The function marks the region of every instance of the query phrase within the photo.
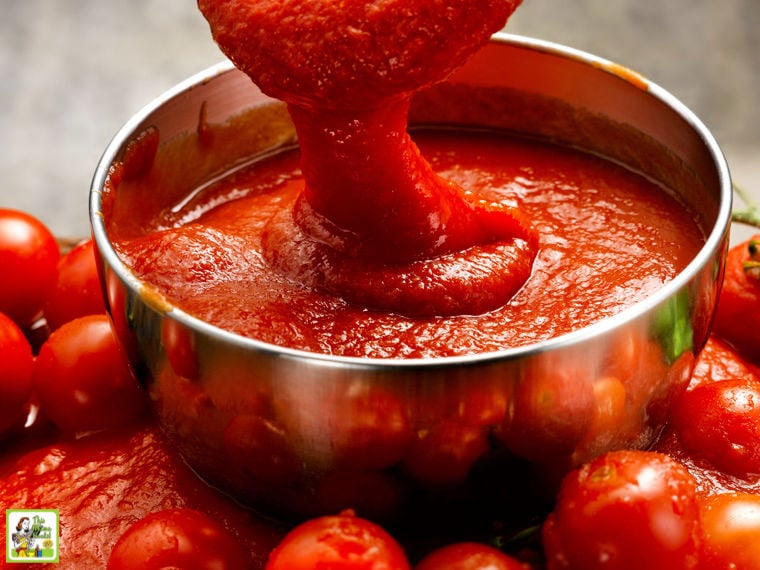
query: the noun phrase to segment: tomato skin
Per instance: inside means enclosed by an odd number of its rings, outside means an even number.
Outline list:
[[[716,312],[713,331],[730,343],[746,358],[756,364],[760,364],[760,282],[759,271],[747,272],[744,267],[745,262],[752,260],[760,262],[760,253],[756,252],[760,246],[760,233],[748,240],[733,247],[728,253],[724,280]],[[751,254],[750,245],[753,241],[756,242],[755,254]]]
[[[114,334],[110,320],[106,315],[91,315],[69,321],[51,334],[41,348],[34,367],[33,384],[40,403],[41,410],[63,431],[72,433],[109,428],[125,424],[142,415],[146,407],[146,399],[127,362],[126,357]]]
[[[700,498],[699,504],[704,538],[702,561],[703,567],[713,570],[760,570],[760,564],[760,495],[745,493],[729,493]]]
[[[527,567],[517,560],[488,545],[472,542],[466,542],[448,545],[437,549],[427,555],[415,566],[413,570],[526,570]]]
[[[97,269],[92,239],[88,239],[80,243],[58,260],[56,281],[45,300],[44,313],[47,322],[51,329],[56,329],[66,322],[82,316],[105,313],[106,310]]]
[[[292,529],[270,554],[265,570],[311,570],[315,568],[357,570],[409,570],[409,564],[402,548],[388,533],[379,526],[367,520],[356,516],[349,510],[337,515],[325,516],[309,520]]]
[[[760,473],[760,451],[757,444],[760,439],[760,383],[752,379],[733,379],[703,384],[683,394],[675,408],[673,416],[673,426],[684,447],[691,452],[705,458],[717,468],[727,473],[741,477]]]
[[[695,480],[682,465],[664,454],[641,451],[615,451],[602,456],[572,472],[563,480],[554,511],[548,517],[542,530],[548,570],[568,569],[572,570],[666,568],[692,569],[697,567],[700,532]]]
[[[55,279],[57,262],[60,257],[60,250],[55,238],[47,227],[38,219],[21,211],[0,208],[0,266],[3,272],[3,277],[0,281],[0,310],[12,319],[22,328],[30,324],[41,312],[45,298]]]
[[[25,406],[30,398],[32,390],[32,377],[34,366],[34,361],[31,346],[21,330],[10,317],[0,313],[0,353],[3,362],[0,368],[0,392],[2,396],[0,400],[0,437],[22,426],[26,415]]]
[[[733,347],[716,335],[711,335],[699,355],[687,388],[691,390],[703,384],[739,378],[754,379],[760,383],[760,368],[753,365],[740,356]]]
[[[221,524],[198,511],[186,508],[161,511],[148,515],[133,525],[119,538],[110,555],[107,570],[160,570],[166,568],[233,570],[243,570],[250,567],[250,561],[247,553],[242,547]]]

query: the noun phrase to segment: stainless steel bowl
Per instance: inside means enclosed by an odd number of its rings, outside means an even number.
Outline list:
[[[276,516],[299,518],[350,507],[376,519],[409,519],[410,513],[444,504],[446,514],[503,512],[526,495],[526,485],[540,487],[572,466],[614,448],[644,448],[654,441],[667,418],[670,401],[686,384],[694,359],[706,340],[723,272],[731,205],[730,179],[726,163],[713,137],[696,117],[670,94],[629,70],[587,54],[549,43],[507,35],[499,35],[447,82],[416,96],[410,116],[411,123],[491,127],[546,138],[603,154],[673,188],[698,217],[708,233],[705,245],[684,271],[650,297],[619,314],[572,333],[527,346],[472,356],[406,360],[336,357],[283,348],[232,334],[189,316],[136,277],[115,252],[109,237],[109,223],[128,224],[131,216],[119,202],[126,192],[144,192],[130,180],[148,177],[150,189],[141,196],[152,209],[176,203],[206,180],[251,158],[295,143],[295,135],[283,105],[261,94],[243,74],[223,62],[173,88],[131,118],[107,148],[95,174],[91,194],[91,222],[110,311],[122,341],[145,378],[160,424],[190,465],[209,481],[242,501]]]

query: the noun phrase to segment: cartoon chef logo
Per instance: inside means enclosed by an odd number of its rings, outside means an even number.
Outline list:
[[[14,549],[17,557],[24,558],[29,557],[30,553],[35,550],[35,539],[32,535],[30,518],[26,516],[22,516],[19,520],[11,537]]]
[[[6,511],[6,562],[44,563],[58,562],[59,556],[58,550],[59,540],[58,510],[33,510],[11,509]]]

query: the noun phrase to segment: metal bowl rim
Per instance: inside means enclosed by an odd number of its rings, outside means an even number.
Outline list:
[[[275,345],[240,335],[212,325],[174,306],[165,315],[193,330],[239,348],[283,358],[305,361],[316,365],[371,369],[467,366],[523,358],[527,355],[567,348],[607,334],[653,310],[676,294],[705,266],[720,248],[730,224],[732,203],[732,188],[728,166],[717,141],[701,120],[675,96],[660,86],[629,70],[601,57],[553,42],[507,33],[496,33],[491,43],[512,45],[577,61],[617,76],[621,81],[636,82],[635,88],[642,88],[683,118],[704,142],[717,168],[720,187],[720,202],[715,223],[699,253],[679,274],[648,297],[615,314],[577,330],[534,343],[485,353],[429,358],[380,358],[339,356],[312,352]],[[111,167],[121,149],[134,135],[139,127],[160,107],[194,87],[208,82],[221,75],[237,71],[230,61],[225,60],[195,74],[166,91],[143,107],[125,123],[108,144],[96,168],[91,185],[89,207],[93,238],[100,253],[109,267],[137,295],[147,287],[119,258],[108,239],[101,210],[101,189],[105,184]]]

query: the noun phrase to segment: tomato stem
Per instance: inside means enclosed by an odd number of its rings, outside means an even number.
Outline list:
[[[748,259],[743,262],[743,269],[748,278],[752,278],[756,280],[760,281],[760,238],[754,237],[747,242]]]
[[[741,187],[734,183],[732,186],[735,194],[739,196],[746,206],[742,209],[736,210],[732,213],[732,221],[760,228],[760,210],[748,193]]]

